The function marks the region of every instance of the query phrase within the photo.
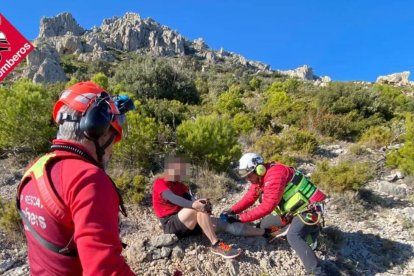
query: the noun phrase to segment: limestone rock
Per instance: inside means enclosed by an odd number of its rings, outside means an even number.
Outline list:
[[[207,50],[208,48],[208,47],[202,38],[199,38],[193,41],[194,46],[194,50],[195,49],[199,51]]]
[[[168,247],[162,247],[161,249],[161,253],[160,253],[162,258],[167,258],[171,255],[172,249]]]
[[[151,239],[150,244],[155,247],[159,248],[160,247],[170,246],[176,243],[178,240],[177,236],[173,234],[161,234],[163,235],[155,236],[155,237]]]
[[[390,173],[390,174],[385,177],[385,181],[386,180],[389,182],[393,182],[404,178],[404,174],[401,171],[395,170]]]
[[[410,83],[408,79],[410,74],[410,71],[403,71],[405,72],[396,73],[384,76],[379,76],[376,81],[377,83],[384,84],[389,84],[401,86],[405,85],[409,85]]]
[[[262,260],[261,258],[259,263],[261,268],[263,268],[265,271],[269,266],[270,268],[270,265],[269,260],[263,258]]]
[[[55,44],[56,50],[57,50],[59,54],[78,54],[83,52],[83,45],[81,37],[77,36],[74,36],[72,32],[68,32],[68,33],[58,39]]]
[[[7,271],[2,275],[6,276],[18,276],[29,275],[29,268],[28,264],[24,264],[23,266],[20,266]]]
[[[397,196],[405,196],[407,193],[407,186],[404,184],[397,185],[396,183],[391,183],[387,181],[379,181],[378,184],[378,191],[379,191],[386,194]]]
[[[33,82],[38,83],[48,83],[63,82],[67,81],[67,78],[61,67],[57,62],[56,60],[50,58],[46,58],[40,66],[38,70],[34,75],[33,78]]]
[[[153,251],[152,254],[152,260],[157,260],[162,258],[161,251],[161,249],[157,249]]]
[[[328,76],[324,76],[320,77],[321,82],[324,83],[328,83],[332,81],[332,79]]]
[[[8,270],[13,266],[14,262],[12,259],[6,259],[8,260],[4,260],[0,262],[0,273],[3,273]]]
[[[146,260],[151,260],[151,256],[150,252],[146,251],[143,242],[143,240],[137,240],[139,241],[129,244],[125,253],[126,258],[129,262],[133,263],[142,262]]]
[[[172,255],[171,253],[172,258],[182,259],[184,256],[184,251],[180,248],[182,247],[176,246],[172,249]]]
[[[23,73],[23,76],[28,78],[32,80],[34,76],[38,71],[41,65],[45,60],[47,58],[54,60],[58,63],[60,62],[59,54],[58,53],[55,48],[48,44],[40,44],[28,55],[27,60],[27,64],[28,64]]]
[[[306,65],[301,66],[293,70],[279,71],[282,74],[287,75],[291,77],[296,77],[303,80],[314,80],[314,77],[313,70],[310,66]]]
[[[226,265],[228,269],[229,275],[234,276],[240,275],[239,271],[240,271],[239,263],[236,261],[232,259],[227,259],[226,261]]]
[[[46,16],[41,19],[39,37],[47,37],[60,36],[64,35],[69,32],[76,36],[82,35],[85,31],[76,21],[70,13],[61,13],[54,17],[47,18]]]
[[[138,14],[132,13],[128,13],[124,16],[119,18],[113,18],[109,20],[105,20],[100,28],[100,32],[104,33],[104,41],[107,45],[117,49],[128,51],[135,51],[146,47],[149,52],[158,55],[184,55],[185,51],[185,46],[191,43],[178,33],[164,26],[163,26],[151,19],[147,19],[143,20]]]
[[[112,62],[116,60],[116,57],[110,52],[106,51],[102,51],[98,50],[91,53],[84,53],[80,54],[78,59],[85,62],[91,62],[97,60],[105,61],[108,62]]]
[[[316,79],[314,82],[314,85],[317,86],[321,87],[325,87],[331,82],[331,78],[329,76],[325,76],[319,77],[313,76],[317,78]]]
[[[162,25],[150,18],[142,19],[138,14],[132,13],[127,13],[121,17],[114,17],[103,21],[102,25],[98,27],[94,26],[91,30],[84,30],[69,13],[63,13],[54,17],[42,19],[39,37],[34,41],[38,44],[47,44],[56,49],[58,54],[72,54],[79,55],[79,60],[86,62],[101,60],[108,62],[113,62],[117,60],[117,54],[124,52],[136,52],[142,54],[149,54],[155,56],[184,56],[188,55],[193,56],[208,63],[225,63],[231,66],[243,66],[256,72],[261,72],[270,71],[270,67],[262,62],[250,61],[240,55],[222,50],[218,51],[211,50],[202,38],[191,41],[184,37],[176,31]],[[44,57],[38,64],[38,67],[44,61]],[[29,71],[32,77],[34,74],[33,70]]]
[[[402,210],[402,213],[405,218],[406,219],[411,222],[414,222],[414,207],[407,207]]]

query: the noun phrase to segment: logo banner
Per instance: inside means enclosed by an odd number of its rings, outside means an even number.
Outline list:
[[[28,40],[24,38],[16,28],[1,14],[0,15],[0,82],[31,52],[35,48]]]

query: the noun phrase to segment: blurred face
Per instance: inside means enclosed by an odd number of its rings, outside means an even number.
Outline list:
[[[181,159],[178,158],[171,160],[167,165],[165,170],[165,174],[168,181],[183,181],[187,179],[190,175],[190,170],[191,168],[189,163]]]

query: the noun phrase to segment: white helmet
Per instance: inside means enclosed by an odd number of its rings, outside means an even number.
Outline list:
[[[240,176],[241,177],[245,177],[252,172],[255,171],[256,167],[261,164],[264,164],[264,160],[262,156],[256,153],[246,153],[240,158],[239,163],[238,172]]]

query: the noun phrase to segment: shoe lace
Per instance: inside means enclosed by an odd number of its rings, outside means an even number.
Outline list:
[[[231,246],[223,242],[219,242],[219,246],[222,250],[226,251],[230,251],[231,247]]]

